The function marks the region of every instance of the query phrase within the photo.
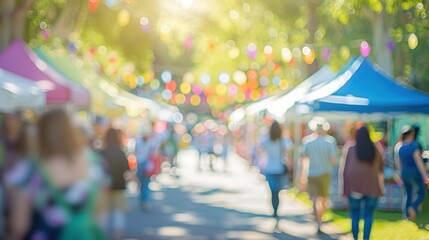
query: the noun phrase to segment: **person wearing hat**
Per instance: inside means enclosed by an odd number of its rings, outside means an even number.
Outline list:
[[[321,231],[322,216],[328,207],[329,193],[328,189],[329,189],[331,178],[331,167],[337,163],[336,154],[337,156],[337,144],[335,138],[326,134],[326,131],[330,129],[330,125],[323,117],[314,117],[308,124],[309,128],[313,131],[313,133],[303,138],[302,160],[308,162],[308,164],[301,164],[301,166],[308,165],[307,175],[308,179],[308,191],[313,204],[313,212],[317,226],[317,232],[320,233]]]
[[[403,213],[404,217],[409,219],[414,220],[426,196],[426,188],[425,184],[429,184],[429,178],[424,166],[419,145],[415,140],[415,129],[409,125],[405,125],[402,129],[402,141],[397,144],[395,148],[395,154],[398,166],[406,193],[403,203]],[[413,196],[415,192],[417,192],[417,196]]]

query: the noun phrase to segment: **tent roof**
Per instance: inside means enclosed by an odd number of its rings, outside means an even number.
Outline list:
[[[297,86],[292,90],[284,95],[279,97],[270,103],[270,106],[267,106],[267,109],[270,114],[277,118],[281,118],[290,108],[294,106],[294,104],[302,98],[308,93],[322,86],[328,82],[335,78],[335,74],[329,66],[325,65],[312,75],[306,79]]]
[[[313,91],[304,98],[300,100],[300,104],[308,106],[306,110],[298,113],[303,114],[313,112],[352,112],[362,114],[385,113],[429,113],[429,95],[407,87],[397,82],[378,67],[363,57],[359,57],[350,64],[345,67],[340,75],[325,85]]]
[[[69,79],[84,86],[90,92],[91,96],[91,111],[99,115],[106,115],[111,116],[118,115],[118,108],[124,108],[118,105],[113,102],[113,98],[105,91],[102,90],[100,86],[100,79],[98,75],[93,72],[88,70],[84,67],[82,61],[82,66],[79,67],[78,60],[57,51],[49,51],[49,52],[39,47],[32,50],[38,55],[38,56],[59,72]]]
[[[0,54],[0,67],[4,69],[22,76],[34,81],[46,92],[47,102],[49,104],[62,104],[70,102],[77,106],[87,106],[89,102],[89,94],[84,88],[72,83],[67,79],[61,75],[48,65],[29,49],[22,40],[17,40],[2,52]]]
[[[0,68],[0,112],[8,112],[23,108],[40,108],[44,106],[46,97],[44,92],[37,86],[35,82],[29,80],[7,71]]]

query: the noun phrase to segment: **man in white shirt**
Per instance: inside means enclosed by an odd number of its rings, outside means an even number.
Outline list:
[[[308,124],[313,133],[303,138],[302,161],[306,162],[308,167],[307,178],[308,176],[308,191],[313,204],[313,212],[317,226],[318,233],[320,233],[321,220],[323,215],[327,209],[329,198],[329,188],[331,180],[331,167],[336,164],[337,160],[336,158],[337,152],[336,148],[337,146],[336,140],[332,136],[326,135],[326,132],[330,127],[329,123],[323,118],[319,117],[315,117]],[[302,167],[305,164],[301,164]]]

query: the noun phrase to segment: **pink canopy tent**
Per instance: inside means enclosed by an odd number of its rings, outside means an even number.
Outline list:
[[[70,103],[77,107],[85,107],[89,106],[90,99],[89,92],[81,86],[74,83],[67,79],[39,58],[30,50],[22,40],[17,40],[2,52],[0,54],[0,68],[4,69],[37,82],[37,85],[46,92],[46,102],[50,105]]]

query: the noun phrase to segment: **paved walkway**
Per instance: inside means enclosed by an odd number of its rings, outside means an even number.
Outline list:
[[[167,174],[159,175],[156,182],[150,183],[153,191],[153,200],[150,210],[146,213],[137,208],[137,197],[130,195],[130,202],[133,210],[127,214],[127,220],[126,239],[188,239],[192,240],[217,239],[347,239],[350,238],[336,234],[336,228],[329,224],[321,228],[326,234],[315,234],[316,230],[310,213],[310,209],[284,191],[281,194],[281,204],[280,211],[281,219],[279,227],[281,231],[273,232],[275,221],[270,217],[271,211],[266,185],[260,175],[248,168],[243,160],[237,157],[231,156],[228,165],[228,172],[211,172],[207,170],[197,171],[197,153],[191,149],[179,153],[180,177],[174,178]],[[223,170],[222,161],[215,168]]]

